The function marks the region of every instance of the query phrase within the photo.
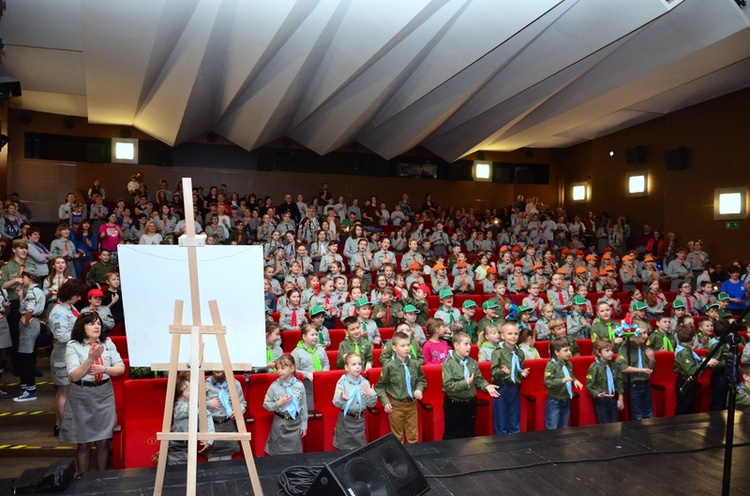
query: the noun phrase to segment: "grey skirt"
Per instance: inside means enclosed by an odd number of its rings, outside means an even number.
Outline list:
[[[70,379],[65,361],[65,355],[67,344],[55,342],[53,348],[50,358],[50,366],[53,378],[53,384],[56,386],[70,386]]]
[[[301,422],[299,417],[296,419],[286,420],[274,414],[272,426],[265,448],[265,452],[270,455],[293,454],[302,453],[302,439],[300,435],[301,427]]]
[[[0,318],[0,349],[11,348],[12,344],[7,318],[4,316]]]
[[[30,322],[28,326],[25,325],[21,322],[19,322],[19,338],[18,353],[23,353],[27,354],[34,353],[36,348],[36,341],[40,333],[40,321],[35,316]]]
[[[333,444],[337,449],[342,450],[357,449],[362,447],[366,444],[365,435],[365,419],[364,414],[358,419],[343,414],[343,412],[339,415],[334,434]]]
[[[230,456],[239,453],[240,449],[238,441],[220,441],[216,440],[212,446],[211,450],[208,454],[209,459],[210,457]],[[230,421],[220,424],[214,422],[214,426],[215,432],[238,432],[235,421],[230,420]]]
[[[71,384],[64,410],[59,437],[60,442],[78,444],[110,439],[116,422],[115,403],[111,379],[110,382],[98,387],[88,387],[75,384]]]

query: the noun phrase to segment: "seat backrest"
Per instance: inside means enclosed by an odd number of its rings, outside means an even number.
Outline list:
[[[331,343],[330,350],[338,350],[340,344],[346,337],[346,333],[345,329],[330,329],[329,332]]]
[[[530,372],[528,378],[522,381],[520,390],[524,394],[546,397],[546,389],[544,385],[544,371],[549,359],[528,359],[524,361],[524,368],[529,368]]]
[[[167,378],[156,378],[154,379],[130,379],[124,382],[124,402],[122,411],[123,417],[122,423],[133,420],[159,419],[163,418],[167,386]]]
[[[339,370],[336,363],[338,354],[338,352],[339,351],[330,349],[326,351],[326,354],[328,358],[331,370]]]
[[[291,353],[296,347],[298,343],[301,339],[301,332],[298,330],[290,330],[281,332],[282,345],[282,349],[286,355],[287,354]]]
[[[109,337],[112,342],[115,346],[118,352],[123,359],[129,358],[129,354],[127,344],[127,336],[114,336],[110,335]]]
[[[384,341],[387,341],[392,339],[394,334],[395,328],[393,327],[382,327],[384,328],[379,328],[379,331],[381,335],[381,339]]]
[[[427,387],[423,394],[423,398],[422,402],[435,405],[439,404],[442,408],[443,398],[444,395],[442,391],[443,382],[442,381],[442,365],[426,365],[422,367],[427,383]]]
[[[313,390],[315,402],[314,409],[321,412],[333,409],[338,409],[332,404],[335,388],[337,383],[344,373],[339,370],[333,370],[329,371],[314,372]]]
[[[578,345],[581,356],[591,356],[593,353],[593,344],[591,339],[578,339],[576,341]]]

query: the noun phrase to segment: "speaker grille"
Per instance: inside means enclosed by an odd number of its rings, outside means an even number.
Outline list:
[[[388,496],[396,493],[393,488],[387,476],[378,465],[373,465],[373,461],[363,457],[358,457],[347,461],[343,467],[343,471],[339,472],[339,476],[349,493],[353,496]]]

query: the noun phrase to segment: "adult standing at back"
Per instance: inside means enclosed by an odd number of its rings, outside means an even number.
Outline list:
[[[729,296],[729,303],[727,309],[733,314],[737,315],[741,314],[747,304],[745,300],[747,290],[740,278],[741,268],[735,265],[731,265],[728,270],[729,274],[729,278],[721,284],[721,291],[727,293]]]
[[[287,193],[284,198],[284,202],[279,205],[278,210],[279,217],[281,216],[286,212],[290,212],[292,220],[294,220],[295,224],[299,225],[302,215],[296,203],[292,202],[292,198],[291,194]]]
[[[321,187],[321,191],[319,192],[317,196],[319,200],[320,205],[326,205],[328,202],[328,200],[333,198],[332,194],[329,190],[327,183],[322,183]]]

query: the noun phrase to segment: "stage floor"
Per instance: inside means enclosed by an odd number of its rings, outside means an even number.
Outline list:
[[[660,419],[505,436],[478,437],[473,439],[426,443],[407,446],[408,452],[421,468],[431,486],[430,495],[474,495],[507,493],[528,495],[574,494],[578,496],[593,494],[641,495],[645,493],[671,495],[686,494],[719,495],[722,485],[725,412]],[[88,475],[70,485],[65,494],[90,496],[101,495],[118,496],[152,494],[156,468],[114,471]],[[197,495],[253,495],[243,460],[199,465]],[[295,465],[321,465],[342,456],[337,452],[259,458],[256,462],[266,496],[276,495],[280,487],[277,482],[279,473],[287,467]],[[737,446],[733,454],[732,494],[750,494],[750,446]],[[185,467],[169,467],[163,494],[170,495],[185,494]],[[735,424],[735,444],[750,443],[750,415],[738,413]],[[504,469],[452,478],[432,478],[428,476],[464,473],[484,469]],[[0,482],[0,494],[11,494],[9,479]],[[605,458],[623,457],[609,462]]]

